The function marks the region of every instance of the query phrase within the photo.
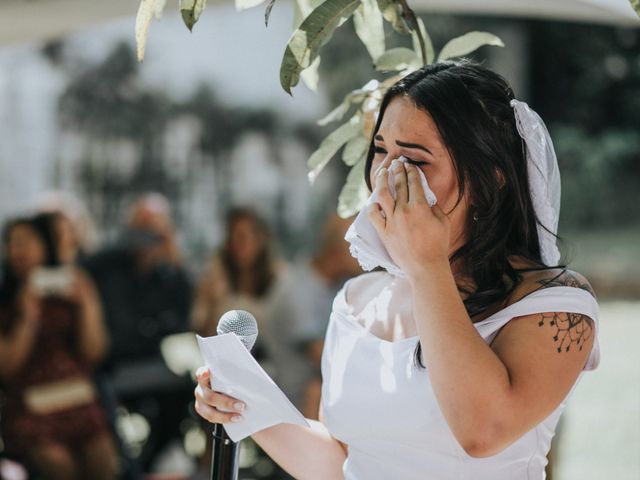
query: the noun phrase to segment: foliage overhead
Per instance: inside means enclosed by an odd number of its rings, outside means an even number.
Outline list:
[[[368,147],[375,123],[375,117],[382,99],[388,88],[404,76],[428,64],[466,55],[485,45],[504,47],[503,42],[495,35],[485,32],[470,32],[447,42],[437,56],[425,25],[404,0],[294,0],[294,30],[289,39],[281,62],[280,73],[281,86],[289,95],[301,78],[312,91],[317,89],[321,47],[330,40],[337,28],[353,17],[354,30],[368,52],[376,71],[388,73],[388,77],[382,81],[372,80],[362,87],[347,94],[342,102],[318,123],[322,125],[340,121],[353,109],[351,117],[324,139],[308,160],[309,178],[312,183],[342,147],[342,160],[351,170],[339,199],[339,214],[346,217],[352,215],[360,209],[368,194],[363,174]],[[136,36],[138,43],[138,58],[142,60],[150,22],[162,12],[165,0],[142,0],[136,24]],[[180,0],[182,15],[188,28],[192,29],[206,6],[206,0]],[[387,49],[385,37],[385,22],[396,32],[412,35],[412,48],[398,47]],[[236,8],[241,10],[261,5],[265,0],[235,0]],[[264,19],[267,24],[275,0],[268,0]]]
[[[206,6],[207,0],[180,0],[180,8],[182,17],[185,24],[190,31],[192,31],[193,27],[200,17]]]

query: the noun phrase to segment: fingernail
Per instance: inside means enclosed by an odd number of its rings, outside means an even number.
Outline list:
[[[237,423],[243,420],[243,417],[238,415],[231,417],[231,421],[234,423]]]
[[[234,408],[238,411],[243,411],[245,407],[244,403],[238,402],[234,404]]]

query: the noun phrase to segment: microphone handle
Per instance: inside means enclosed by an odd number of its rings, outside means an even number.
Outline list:
[[[232,441],[227,434],[222,424],[214,424],[212,457],[211,480],[237,480],[239,467],[238,462],[240,444]]]

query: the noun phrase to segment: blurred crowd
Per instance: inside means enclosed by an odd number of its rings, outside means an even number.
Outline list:
[[[100,244],[87,209],[76,199],[60,192],[44,196],[34,210],[6,222],[3,228],[0,297],[0,479],[90,479],[139,478],[146,472],[186,471],[194,478],[207,478],[211,446],[210,427],[193,414],[193,382],[188,368],[178,371],[168,357],[193,357],[196,347],[193,332],[205,336],[215,335],[218,318],[227,310],[244,309],[256,316],[260,333],[253,354],[306,417],[317,418],[320,395],[320,358],[333,298],[345,280],[359,273],[357,262],[350,256],[344,235],[350,222],[331,215],[318,228],[313,253],[290,263],[278,254],[278,242],[266,221],[254,209],[239,207],[227,212],[224,240],[204,265],[187,265],[168,199],[156,193],[144,194],[125,211],[117,239]],[[254,445],[245,441],[242,467],[251,470],[251,478],[288,478]]]

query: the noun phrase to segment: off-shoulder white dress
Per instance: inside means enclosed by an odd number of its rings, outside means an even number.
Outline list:
[[[594,344],[584,368],[568,395],[548,417],[500,453],[486,458],[472,458],[463,450],[452,433],[439,407],[430,383],[428,369],[419,369],[414,364],[414,353],[418,340],[417,336],[391,342],[376,337],[355,320],[346,302],[345,289],[341,290],[334,301],[322,359],[322,408],[326,426],[333,436],[348,445],[348,456],[343,466],[345,480],[467,480],[539,480],[545,478],[546,457],[556,426],[568,400],[585,371],[595,369],[599,363],[598,326],[598,305],[591,294],[580,288],[557,286],[536,291],[475,325],[478,333],[489,344],[501,328],[514,317],[543,312],[568,312],[588,315],[594,322]]]

